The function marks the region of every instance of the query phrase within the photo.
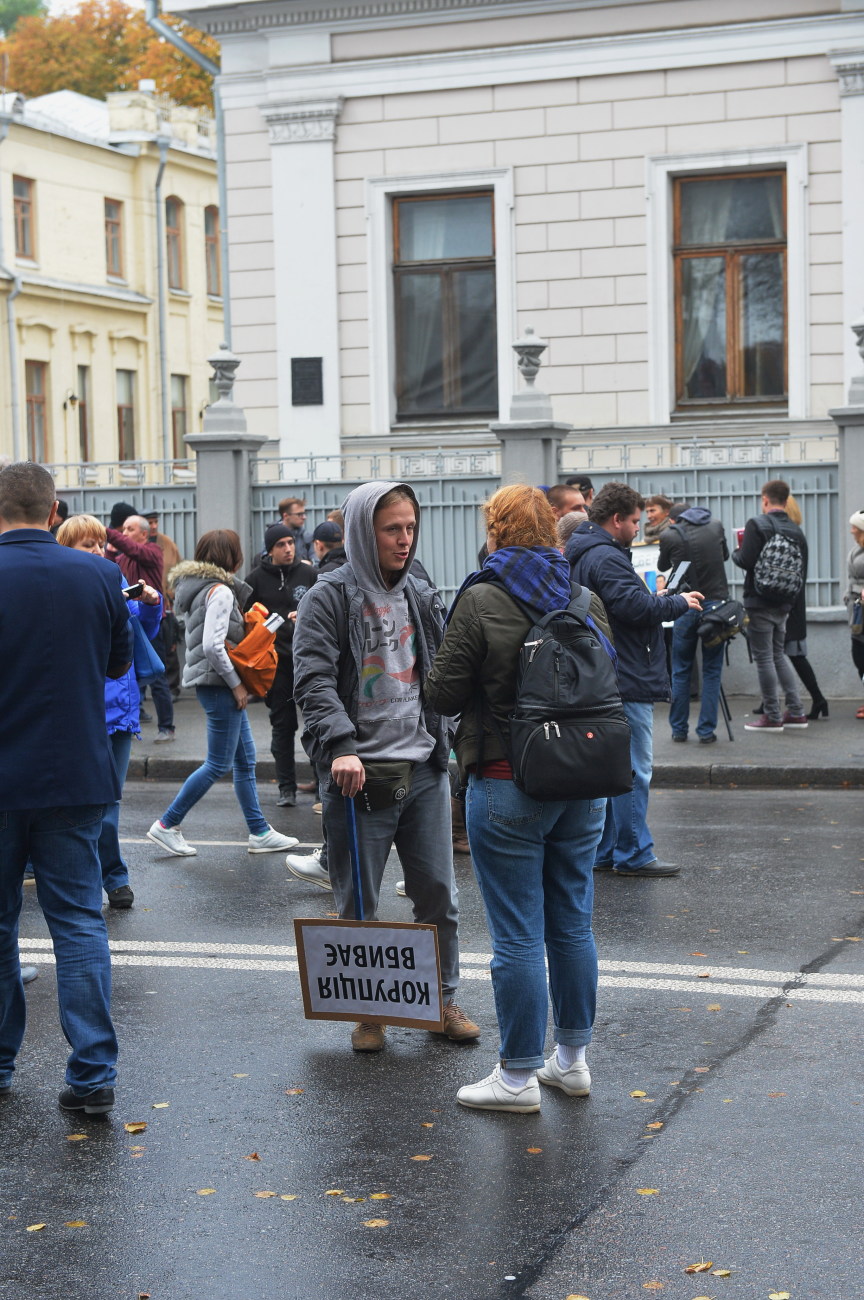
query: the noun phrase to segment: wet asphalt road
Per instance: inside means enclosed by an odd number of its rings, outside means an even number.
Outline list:
[[[456,1087],[487,1073],[496,1057],[495,1017],[485,963],[488,939],[468,859],[458,859],[465,978],[459,1001],[485,1031],[480,1045],[460,1047],[417,1030],[390,1029],[384,1054],[357,1058],[348,1045],[349,1026],[305,1023],[297,979],[283,954],[242,951],[243,944],[275,948],[293,943],[292,917],[327,915],[332,897],[287,875],[280,855],[250,858],[230,787],[215,789],[183,827],[201,856],[187,861],[165,857],[142,837],[174,786],[130,784],[121,821],[137,896],[134,910],[107,916],[116,955],[114,1009],[122,1048],[117,1108],[107,1121],[66,1118],[55,1106],[66,1052],[57,1022],[52,966],[28,990],[30,1021],[13,1093],[0,1101],[3,1199],[0,1278],[2,1300],[202,1300],[316,1300],[320,1297],[566,1300],[630,1300],[656,1293],[670,1300],[756,1300],[787,1290],[794,1300],[860,1300],[864,1293],[861,1201],[864,947],[864,806],[857,792],[670,790],[652,796],[652,821],[661,853],[685,866],[681,878],[646,883],[599,877],[596,919],[602,983],[591,1065],[595,1087],[586,1101],[545,1090],[540,1116],[468,1112],[454,1103]],[[261,799],[274,824],[312,845],[320,825],[308,799],[295,811],[276,810],[271,785]],[[30,885],[22,918],[21,937],[43,941],[46,932]],[[392,891],[399,872],[391,865],[381,916],[410,920],[409,904]],[[683,1268],[704,1259],[732,1276],[686,1275]],[[142,1134],[123,1129],[132,1121],[147,1122]]]

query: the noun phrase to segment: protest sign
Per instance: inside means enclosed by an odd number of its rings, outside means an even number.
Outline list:
[[[442,999],[436,926],[423,924],[346,920],[295,919],[294,923],[304,1010],[306,1019],[353,1021],[442,1030]]]

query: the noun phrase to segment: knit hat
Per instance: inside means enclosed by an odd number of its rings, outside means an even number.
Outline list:
[[[293,541],[294,535],[290,528],[281,523],[276,523],[267,528],[264,535],[264,550],[269,553],[278,542],[285,538],[291,538]]]
[[[864,507],[854,512],[850,517],[849,521],[850,525],[864,532]]]
[[[114,504],[111,510],[109,526],[114,529],[121,529],[126,520],[130,517],[138,513],[136,507],[125,502],[120,501]]]
[[[324,521],[316,527],[312,535],[312,540],[330,544],[340,543],[343,539],[343,535],[342,531],[336,523],[332,521]]]

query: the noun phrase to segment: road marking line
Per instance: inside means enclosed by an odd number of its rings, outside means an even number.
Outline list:
[[[207,847],[224,847],[248,849],[248,840],[238,841],[231,841],[191,839],[186,837],[188,843],[196,846]],[[151,845],[155,848],[159,846],[145,837],[121,837],[119,843],[125,845]],[[299,842],[292,847],[292,852],[296,849],[318,849],[322,847],[321,841],[314,842]]]

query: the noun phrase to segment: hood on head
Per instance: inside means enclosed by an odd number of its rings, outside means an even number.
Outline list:
[[[711,518],[711,512],[706,508],[694,506],[682,512],[679,518],[689,523],[696,525],[703,525],[709,522]]]
[[[569,560],[582,553],[597,546],[610,544],[614,546],[619,546],[615,539],[601,526],[589,520],[578,525],[571,535],[565,547],[565,557]]]
[[[348,561],[352,566],[360,588],[365,591],[385,593],[402,590],[416,553],[419,536],[419,506],[412,488],[404,483],[377,480],[361,485],[350,493],[341,507],[345,522],[344,543]],[[405,489],[416,507],[417,525],[407,561],[396,583],[391,588],[386,585],[380,568],[373,521],[376,507],[381,498],[396,487]]]

